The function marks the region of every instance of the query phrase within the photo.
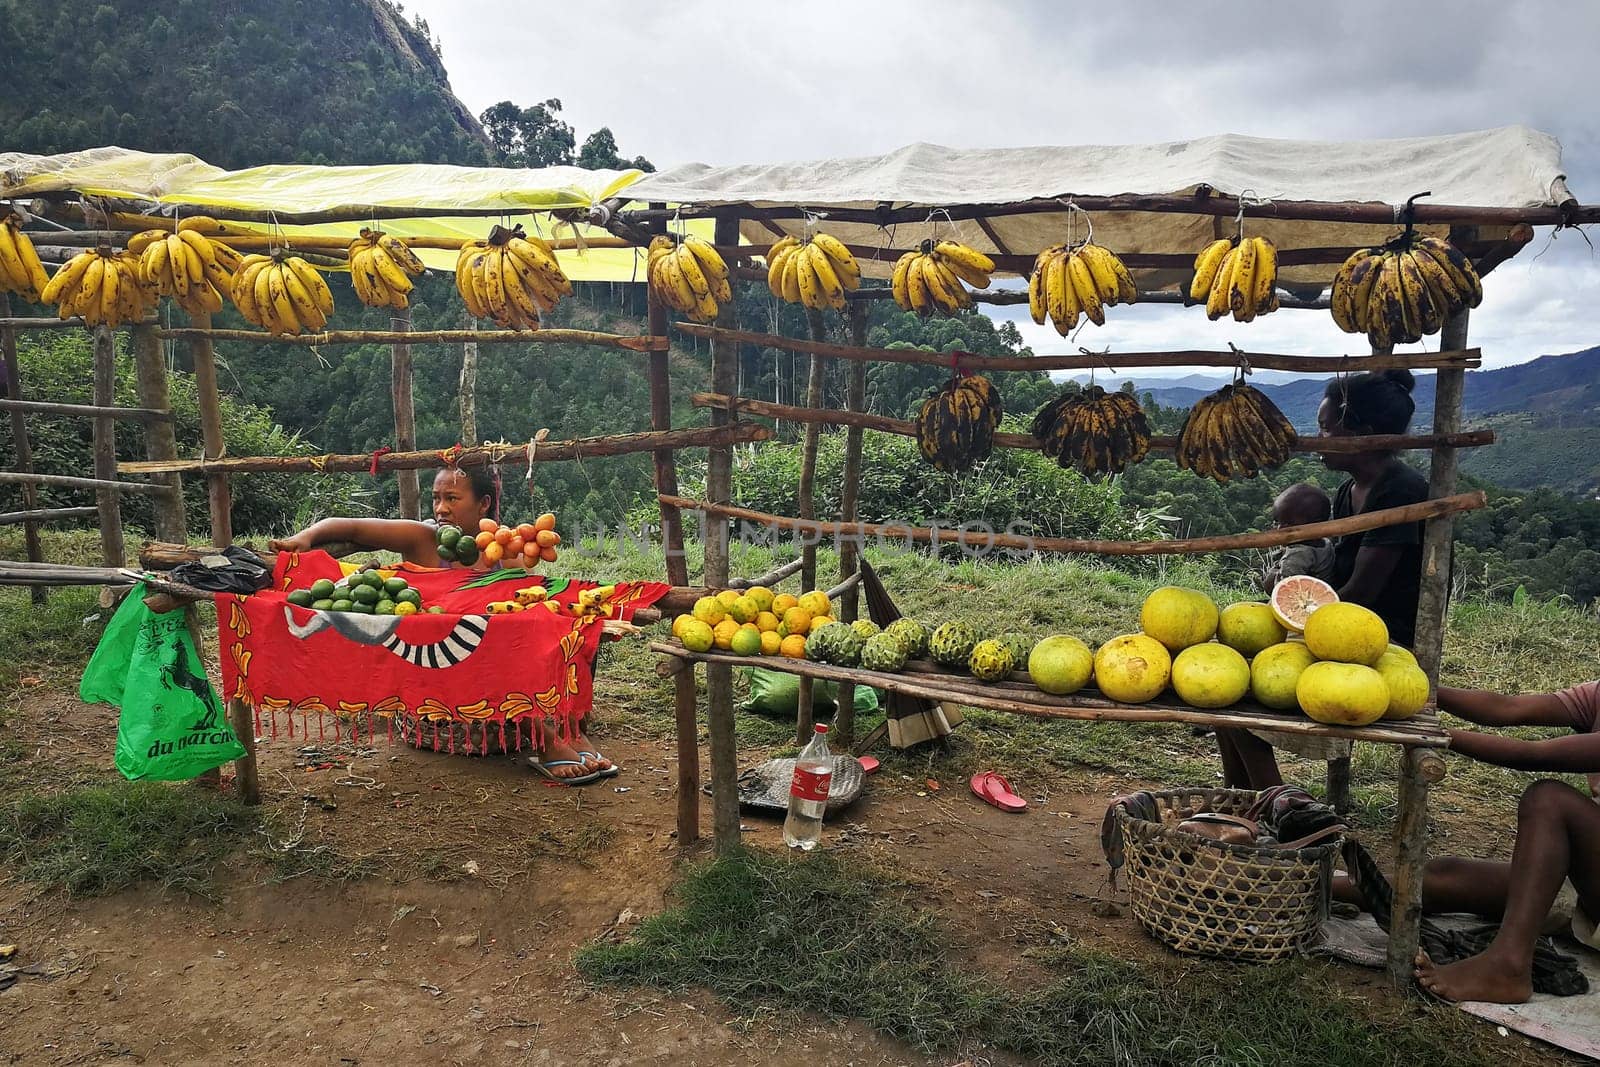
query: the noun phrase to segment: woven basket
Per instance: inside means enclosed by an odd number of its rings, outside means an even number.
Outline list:
[[[1152,792],[1161,810],[1161,823],[1135,818],[1120,808],[1115,812],[1124,842],[1128,883],[1134,915],[1148,932],[1179,952],[1243,961],[1270,962],[1296,955],[1320,940],[1320,927],[1326,915],[1333,858],[1339,847],[1339,839],[1296,850],[1221,843],[1176,829],[1178,824],[1201,810],[1242,816],[1257,797],[1251,790],[1189,789]]]

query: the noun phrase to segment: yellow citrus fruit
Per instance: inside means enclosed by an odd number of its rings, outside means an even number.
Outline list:
[[[1093,671],[1093,654],[1083,641],[1070,635],[1053,635],[1038,642],[1030,653],[1026,667],[1035,686],[1047,693],[1060,696],[1073,693],[1088,683]]]
[[[1398,653],[1388,652],[1379,658],[1375,668],[1384,681],[1389,693],[1389,703],[1383,715],[1383,719],[1398,720],[1410,719],[1427,705],[1429,686],[1427,674],[1411,660]]]
[[[1243,654],[1228,645],[1216,642],[1204,642],[1184,649],[1173,659],[1171,667],[1171,685],[1181,700],[1193,706],[1204,708],[1223,708],[1235,703],[1250,689],[1251,675],[1250,667]]]
[[[684,626],[690,622],[697,621],[693,615],[689,614],[680,614],[674,620],[672,626],[672,636],[681,640]]]
[[[724,590],[715,594],[715,598],[725,611],[730,610],[734,603],[738,600],[741,594],[738,590]]]
[[[756,601],[760,611],[771,611],[775,596],[769,588],[763,586],[754,586],[744,592],[746,596]]]
[[[1403,646],[1390,642],[1387,646],[1387,650],[1385,655],[1397,655],[1414,665],[1418,664],[1416,657],[1411,651]]]
[[[1165,688],[1170,678],[1171,658],[1165,646],[1153,637],[1142,633],[1120,635],[1103,644],[1094,655],[1094,677],[1101,692],[1108,698],[1126,703],[1140,703],[1152,699]]]
[[[831,604],[825,592],[814,590],[804,594],[798,599],[797,606],[804,608],[814,616],[831,614]]]
[[[1219,615],[1216,605],[1208,596],[1196,590],[1181,587],[1169,586],[1156,589],[1145,599],[1140,612],[1140,630],[1158,641],[1171,652],[1210,640],[1216,632]]]
[[[799,635],[803,636],[809,633],[812,617],[812,613],[801,607],[795,606],[787,610],[781,617],[781,632],[785,635]]]
[[[408,616],[416,614],[418,610],[417,604],[407,601],[402,601],[395,604],[394,613],[397,616]]]
[[[1383,620],[1368,608],[1349,602],[1338,602],[1320,607],[1307,618],[1304,635],[1307,646],[1319,659],[1372,666],[1388,649],[1388,632]]]
[[[731,618],[725,618],[713,628],[714,643],[717,648],[726,650],[731,648],[733,636],[739,631],[740,625]]]
[[[701,620],[691,618],[684,624],[680,639],[686,649],[695,652],[705,652],[711,649],[714,643],[714,636],[712,628]]]
[[[778,655],[783,639],[779,637],[775,630],[762,630],[760,634],[760,655]]]
[[[745,656],[759,655],[762,648],[762,634],[753,624],[748,623],[739,627],[734,634],[730,643],[730,650],[738,655]]]
[[[1288,631],[1301,632],[1310,616],[1321,607],[1338,601],[1337,592],[1326,581],[1307,575],[1292,575],[1277,582],[1269,596],[1269,604],[1276,618]]]
[[[1297,708],[1296,688],[1300,675],[1307,667],[1316,662],[1316,658],[1302,641],[1287,641],[1262,650],[1251,661],[1251,691],[1256,700],[1267,707],[1276,710],[1291,710]]]
[[[791,594],[783,593],[775,596],[769,610],[781,618],[789,609],[798,606],[798,598]]]
[[[1227,606],[1220,612],[1217,633],[1217,640],[1241,653],[1247,660],[1268,647],[1283,642],[1287,636],[1286,631],[1274,614],[1270,605],[1259,602],[1239,602]]]
[[[698,598],[692,608],[693,617],[709,626],[713,627],[722,621],[726,615],[726,609],[712,596]]]
[[[1296,696],[1301,709],[1314,720],[1333,725],[1358,726],[1366,725],[1383,717],[1389,705],[1390,695],[1382,676],[1370,666],[1329,660],[1310,664],[1301,674],[1296,687]],[[1328,608],[1321,608],[1311,616],[1312,620]]]
[[[806,648],[806,638],[799,634],[791,634],[782,638],[780,642],[780,656],[804,660]]]
[[[776,632],[780,625],[780,619],[770,611],[763,611],[755,618],[755,623],[758,628],[764,632]]]
[[[817,615],[812,618],[807,633],[814,633],[825,626],[837,621],[826,615]]]

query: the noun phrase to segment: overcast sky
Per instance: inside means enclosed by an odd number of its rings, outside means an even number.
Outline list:
[[[781,5],[681,0],[672,4],[614,3],[582,25],[533,16],[534,6],[505,0],[407,0],[405,11],[425,18],[440,42],[455,92],[476,113],[505,98],[524,105],[556,97],[579,137],[609,125],[624,155],[644,154],[662,169],[684,162],[727,164],[877,154],[917,141],[971,148],[1185,140],[1223,132],[1311,140],[1429,135],[1523,123],[1560,139],[1570,188],[1583,203],[1600,203],[1600,7],[1588,0],[1453,0],[1449,3],[1359,0],[1328,6],[1260,2],[1183,6],[1152,0],[1095,6],[1042,2],[1001,4],[932,0]],[[1600,258],[1576,232],[1540,231],[1531,247],[1485,279],[1485,303],[1471,316],[1471,343],[1483,347],[1487,366],[1600,345]],[[1191,309],[1146,306],[1078,339],[1127,351],[1174,347],[1222,347],[1243,328],[1211,324]],[[1360,339],[1339,333],[1324,312],[1279,312],[1245,327],[1256,351],[1344,352]],[[1062,350],[1053,329],[1034,327],[1023,307],[1018,325],[1037,352]]]

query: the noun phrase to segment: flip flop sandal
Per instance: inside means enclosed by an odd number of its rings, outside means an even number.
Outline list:
[[[554,767],[569,766],[579,767],[586,766],[581,761],[569,760],[557,760],[546,762],[539,761],[534,757],[529,757],[526,762],[533,770],[548,781],[564,786],[581,786],[593,783],[606,776],[604,772],[595,771],[588,774],[569,777],[557,776],[550,770]]]
[[[1015,813],[1025,812],[1027,808],[1027,801],[1016,793],[1007,779],[997,772],[985,771],[974,775],[970,781],[970,787],[973,794],[988,803],[1004,811]]]
[[[602,777],[613,777],[621,773],[621,768],[614,763],[608,768],[603,769],[598,772]],[[577,754],[581,757],[593,757],[597,763],[599,759],[606,758],[596,751],[581,751]]]

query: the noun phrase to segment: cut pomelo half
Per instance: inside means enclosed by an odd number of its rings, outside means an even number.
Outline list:
[[[1280,580],[1273,588],[1269,601],[1273,614],[1284,627],[1295,632],[1302,632],[1309,616],[1318,608],[1339,601],[1337,593],[1328,583],[1317,578],[1305,575],[1295,575]]]

